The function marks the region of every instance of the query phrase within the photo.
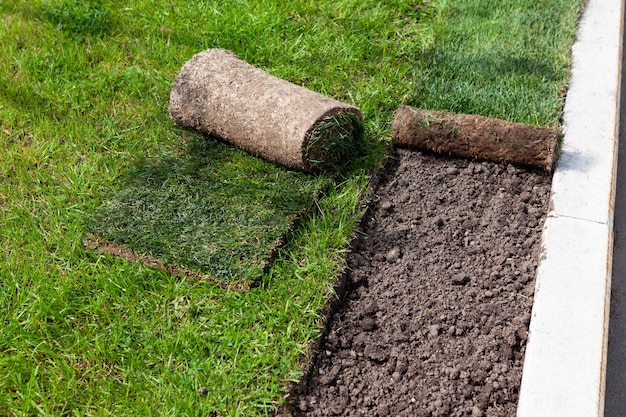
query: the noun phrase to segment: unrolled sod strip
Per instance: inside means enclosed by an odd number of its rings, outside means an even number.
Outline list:
[[[559,129],[542,128],[481,116],[417,109],[410,106],[400,106],[395,113],[392,125],[392,142],[399,146],[429,150],[434,152],[468,158],[509,163],[539,168],[549,171],[553,170],[556,158],[558,140],[560,135]]]
[[[273,76],[241,60],[230,51],[219,49],[209,49],[194,56],[185,64],[175,80],[170,97],[169,113],[174,122],[181,126],[194,129],[227,141],[253,154],[290,168],[308,172],[333,170],[344,165],[347,160],[362,149],[362,116],[359,109]]]

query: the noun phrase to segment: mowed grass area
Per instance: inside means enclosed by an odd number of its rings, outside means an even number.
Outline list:
[[[389,1],[358,0],[282,1],[210,1],[138,0],[133,2],[60,0],[0,0],[0,309],[0,415],[17,416],[267,415],[284,401],[287,383],[301,377],[300,363],[319,332],[322,311],[333,294],[332,284],[343,267],[347,245],[360,214],[359,201],[367,186],[368,172],[379,164],[394,109],[403,102],[421,107],[479,114],[545,126],[557,125],[560,115],[576,21],[581,0],[547,0],[539,4],[527,0]],[[202,136],[175,127],[166,115],[170,87],[179,69],[193,54],[210,47],[227,48],[254,65],[278,76],[362,108],[370,151],[320,199],[296,231],[258,287],[247,292],[228,291],[201,281],[175,278],[142,265],[96,254],[81,245],[89,217],[145,158],[177,157]]]

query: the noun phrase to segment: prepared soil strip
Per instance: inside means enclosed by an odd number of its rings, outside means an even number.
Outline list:
[[[253,154],[290,168],[309,172],[326,171],[336,171],[363,149],[362,135],[363,131],[361,111],[355,107],[335,100],[273,76],[239,59],[230,51],[219,49],[210,49],[194,55],[183,67],[177,77],[171,91],[169,109],[171,117],[178,125],[216,136]]]
[[[295,416],[502,416],[515,416],[534,290],[534,278],[540,255],[540,237],[548,202],[551,176],[541,171],[530,171],[509,165],[438,157],[398,148],[380,177],[369,212],[363,220],[362,229],[348,258],[348,290],[343,303],[331,319],[320,348],[309,373],[291,393],[291,413]]]
[[[556,160],[559,129],[541,128],[482,116],[418,109],[408,106],[400,106],[395,112],[392,127],[393,143],[398,146],[428,150],[442,154],[486,161],[504,162],[552,171]]]

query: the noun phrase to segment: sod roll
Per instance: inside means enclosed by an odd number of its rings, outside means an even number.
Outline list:
[[[392,143],[398,146],[428,150],[439,153],[468,158],[499,162],[503,162],[539,168],[549,171],[553,170],[555,164],[557,143],[560,133],[558,129],[541,128],[482,116],[416,109],[410,106],[400,106],[395,112],[392,124]]]
[[[180,126],[191,128],[227,141],[253,154],[290,168],[308,172],[335,170],[344,165],[350,157],[362,150],[362,116],[359,109],[273,76],[241,60],[230,51],[219,49],[209,49],[194,56],[185,64],[174,82],[170,97],[169,112],[173,121]]]

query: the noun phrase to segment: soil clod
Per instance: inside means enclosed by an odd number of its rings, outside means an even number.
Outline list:
[[[453,275],[451,279],[451,281],[453,285],[463,285],[469,282],[469,277],[464,273],[456,273],[458,274]]]

